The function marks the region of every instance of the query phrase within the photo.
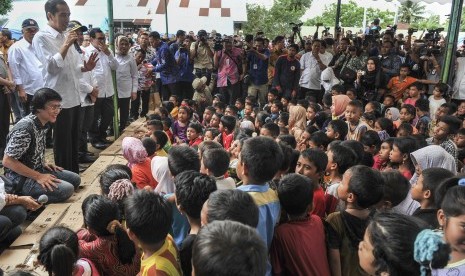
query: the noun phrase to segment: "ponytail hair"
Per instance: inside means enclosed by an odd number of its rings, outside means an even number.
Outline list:
[[[449,254],[451,253],[451,249],[449,245],[444,241],[442,232],[426,229],[418,234],[415,240],[414,247],[414,259],[420,264],[420,268],[421,276],[425,276],[432,271],[430,269],[437,269],[442,268],[446,266],[449,260]]]
[[[40,240],[39,245],[39,252],[38,259],[45,268],[49,275],[72,276],[74,267],[78,257],[79,248],[77,235],[71,229],[61,226],[57,226],[46,231]]]
[[[123,264],[131,264],[136,252],[134,244],[130,239],[120,223],[121,218],[120,211],[118,204],[105,197],[101,196],[88,205],[86,213],[84,217],[84,222],[90,230],[91,228],[98,237],[115,235],[117,242],[117,250],[119,261]]]

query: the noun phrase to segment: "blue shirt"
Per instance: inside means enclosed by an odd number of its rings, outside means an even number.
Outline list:
[[[172,236],[178,249],[181,246],[182,242],[185,238],[190,230],[190,226],[188,221],[186,217],[180,213],[175,203],[173,203],[169,202],[172,207],[172,213],[173,217],[172,228],[170,232],[171,236]],[[167,200],[172,196],[173,196],[173,193],[169,194],[164,195],[164,199]]]
[[[268,82],[268,68],[270,53],[268,49],[266,49],[259,54],[263,54],[268,58],[265,60],[263,60],[258,57],[256,53],[250,52],[247,54],[248,66],[248,71],[252,84],[256,85],[260,85],[267,84]]]
[[[163,85],[170,84],[177,82],[179,71],[178,67],[173,54],[171,52],[167,43],[161,42],[159,46],[156,50],[156,54],[154,58],[151,63],[155,67],[154,70],[155,72],[159,72],[160,74],[161,81]]]
[[[193,83],[194,77],[193,71],[194,69],[194,64],[192,60],[189,59],[189,49],[179,48],[175,54],[175,59],[180,61],[179,62],[178,64],[179,68],[179,74],[178,81],[187,82]]]

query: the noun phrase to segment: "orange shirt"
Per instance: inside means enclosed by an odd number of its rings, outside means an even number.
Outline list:
[[[390,91],[390,94],[394,96],[396,101],[400,100],[402,98],[403,94],[408,87],[412,84],[417,81],[417,79],[412,77],[408,76],[402,81],[400,81],[400,77],[396,76],[391,78],[387,86]]]
[[[151,169],[151,159],[147,157],[143,163],[136,164],[135,163],[131,169],[132,173],[132,180],[136,185],[138,189],[142,189],[147,185],[154,189],[157,185],[158,184],[153,177]]]

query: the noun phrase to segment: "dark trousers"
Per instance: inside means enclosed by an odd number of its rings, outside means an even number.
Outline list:
[[[230,84],[228,80],[228,85],[225,87],[220,87],[220,93],[224,96],[226,105],[227,104],[234,105],[236,100],[239,98],[240,94],[241,87],[240,82],[238,82],[234,84]]]
[[[76,106],[71,108],[62,109],[57,118],[54,128],[54,152],[55,164],[69,171],[79,173],[78,153],[79,141],[79,122],[80,106]]]
[[[120,125],[119,127],[121,132],[124,130],[127,124],[129,116],[130,98],[130,97],[126,98],[118,98],[119,117],[119,121]]]
[[[6,138],[8,134],[9,130],[10,120],[10,107],[9,100],[7,95],[3,93],[3,86],[0,86],[0,158],[3,158],[4,150],[6,146]]]
[[[104,139],[106,139],[107,135],[106,131],[110,125],[113,119],[114,112],[113,99],[112,97],[108,97],[104,98],[98,98],[94,105],[94,115],[93,120],[90,131],[90,135],[92,140],[92,142]]]
[[[164,101],[168,101],[171,95],[175,95],[177,96],[179,101],[180,101],[183,99],[179,97],[183,95],[181,95],[179,94],[178,83],[173,83],[169,84],[162,84],[162,100]]]
[[[300,90],[300,95],[297,97],[301,99],[306,98],[312,98],[314,99],[316,103],[322,103],[323,93],[324,95],[324,90],[320,89],[319,90],[304,88],[306,87],[301,87]]]
[[[22,104],[23,109],[26,115],[26,116],[30,114],[31,112],[31,103],[33,96],[34,95],[26,94],[27,96],[27,101],[23,103]]]
[[[179,98],[180,96],[179,100],[187,99],[192,100],[194,91],[193,92],[192,82],[180,81],[179,83],[178,81]]]
[[[80,135],[79,136],[79,153],[84,153],[88,151],[88,143],[87,138],[88,132],[90,128],[92,125],[94,117],[94,106],[92,105],[88,106],[80,107],[79,124]]]
[[[197,78],[207,77],[207,85],[209,85],[210,84],[212,71],[211,69],[205,69],[207,68],[202,69],[198,68],[195,68],[194,71]]]
[[[0,251],[1,251],[9,247],[10,244],[14,242],[21,233],[20,225],[25,221],[27,214],[26,208],[21,205],[11,205],[9,206],[5,206],[0,212]]]
[[[132,119],[136,120],[140,117],[145,117],[145,116],[148,112],[149,103],[150,95],[150,89],[146,89],[148,90],[141,90],[137,91],[137,97],[136,99],[131,101],[130,115]],[[142,109],[139,114],[139,109],[141,105],[141,100],[142,102]]]

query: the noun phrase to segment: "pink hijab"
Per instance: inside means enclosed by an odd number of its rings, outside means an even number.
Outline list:
[[[135,164],[142,163],[147,157],[147,153],[145,148],[143,145],[141,140],[133,137],[125,137],[122,142],[122,146],[123,156],[128,162],[128,167],[130,168]]]
[[[347,106],[351,100],[347,95],[334,95],[336,96],[332,96],[332,113],[337,116],[339,116],[343,114],[344,113]]]

